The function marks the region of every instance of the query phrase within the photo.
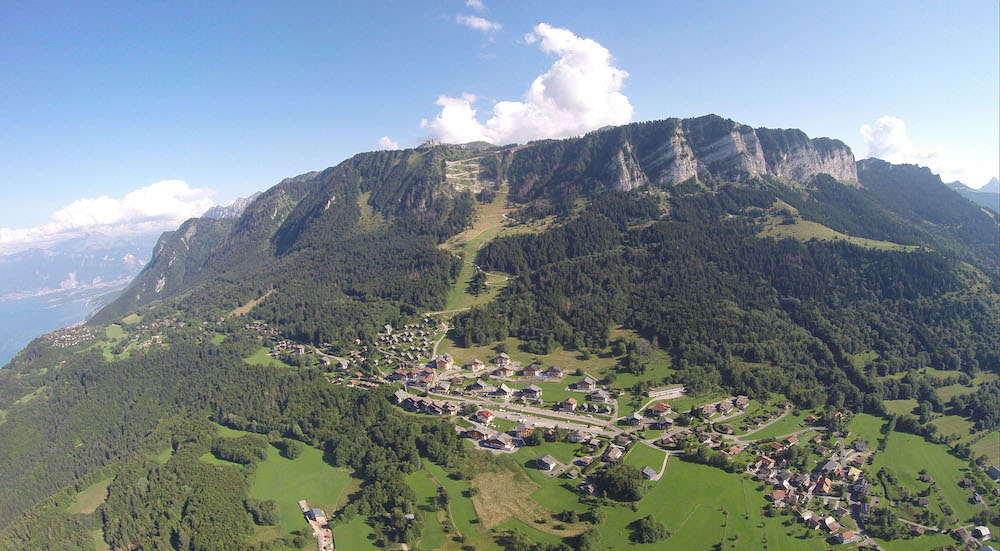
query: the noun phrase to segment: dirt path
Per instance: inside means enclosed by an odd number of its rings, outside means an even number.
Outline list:
[[[451,510],[451,499],[449,495],[446,505],[446,510],[448,518],[455,533],[461,539],[462,535],[458,529],[457,525],[454,520]],[[437,484],[440,489],[444,490],[446,496],[448,494],[447,489],[445,489],[443,485],[439,479],[432,473],[428,469],[428,474],[433,481]]]
[[[437,357],[437,353],[438,347],[445,337],[450,327],[445,323],[442,322],[441,326],[443,329],[442,335],[435,343],[432,350],[431,357],[433,359]]]

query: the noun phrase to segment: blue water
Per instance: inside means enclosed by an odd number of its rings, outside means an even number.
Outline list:
[[[47,299],[32,298],[20,300],[0,302],[0,366],[4,365],[29,343],[34,339],[52,330],[72,325],[83,320],[95,308],[84,301],[62,303],[54,306]]]

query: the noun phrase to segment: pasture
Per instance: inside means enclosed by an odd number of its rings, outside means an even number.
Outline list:
[[[82,514],[86,515],[92,513],[106,500],[108,488],[114,478],[108,478],[95,483],[76,495],[74,500],[68,507],[67,512],[71,514]]]
[[[296,503],[300,500],[307,500],[310,506],[322,508],[329,515],[333,515],[343,494],[351,482],[351,477],[346,471],[333,467],[324,461],[322,451],[304,444],[302,455],[294,460],[288,459],[280,454],[279,450],[273,446],[268,448],[268,459],[258,465],[250,493],[251,498],[263,500],[272,499],[277,503],[280,518],[278,526],[282,535],[288,535],[293,531],[309,527]]]
[[[269,365],[275,367],[292,367],[287,364],[279,360],[269,356],[270,348],[266,347],[261,347],[252,355],[244,359],[244,361],[252,365]]]
[[[921,437],[905,433],[891,432],[884,452],[877,453],[870,471],[874,473],[886,466],[895,472],[899,483],[914,492],[918,492],[926,488],[926,484],[919,482],[919,472],[924,469],[935,479],[936,485],[949,506],[962,522],[966,521],[979,511],[979,507],[969,503],[970,493],[957,485],[958,480],[965,477],[968,470],[967,463],[951,455],[944,445],[929,443]]]
[[[626,463],[633,465],[637,468],[641,469],[645,466],[649,466],[658,473],[661,471],[666,454],[663,450],[656,449],[640,442],[637,442],[631,446],[624,459]]]

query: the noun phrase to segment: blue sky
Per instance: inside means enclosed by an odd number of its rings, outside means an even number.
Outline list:
[[[438,96],[476,95],[476,102],[457,106],[477,109],[475,125],[486,122],[496,101],[521,102],[533,81],[590,39],[610,55],[602,69],[628,72],[610,93],[623,95],[631,113],[619,110],[611,120],[644,120],[715,113],[755,126],[802,128],[809,135],[841,138],[863,159],[871,148],[895,161],[918,160],[978,188],[996,173],[1000,146],[1000,13],[996,0],[960,2],[813,2],[611,3],[483,1],[483,7],[456,2],[317,3],[9,2],[0,7],[0,144],[0,228],[24,242],[69,224],[105,224],[140,219],[152,223],[269,187],[284,177],[330,166],[359,151],[376,149],[382,136],[407,148],[444,131],[431,124],[441,111]],[[542,23],[570,32],[569,50],[548,47]],[[579,120],[602,120],[603,96]],[[460,15],[480,17],[494,26],[459,19]],[[578,128],[564,125],[550,130],[563,135]],[[148,189],[161,180],[180,181]]]

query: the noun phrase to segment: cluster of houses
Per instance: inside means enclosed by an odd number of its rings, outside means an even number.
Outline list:
[[[276,328],[272,327],[266,322],[258,320],[254,320],[254,321],[244,324],[243,328],[246,330],[256,332],[263,335],[278,336],[278,331]],[[258,340],[262,340],[263,336],[258,336]]]
[[[749,397],[742,395],[735,397],[726,399],[716,403],[710,403],[702,405],[698,412],[702,418],[707,419],[716,414],[727,415],[736,409],[743,411],[749,406]]]
[[[398,405],[409,411],[419,413],[424,413],[432,415],[455,415],[459,412],[460,406],[458,402],[446,400],[435,400],[411,395],[399,389],[393,395],[393,402]]]
[[[391,325],[386,324],[378,337],[376,345],[384,357],[387,365],[399,365],[417,361],[422,357],[427,357],[428,353],[433,347],[433,337],[439,330],[433,320],[425,316],[420,322],[405,325],[400,332],[395,332]]]
[[[580,403],[574,398],[570,397],[554,405],[554,410],[570,413],[577,412],[584,412],[604,414],[610,414],[614,411],[612,405],[601,405],[609,402],[593,403]]]
[[[421,367],[423,368],[405,369],[397,369],[390,373],[386,378],[389,382],[401,382],[409,386],[427,390],[431,387],[434,381],[435,373],[434,369],[429,367]]]
[[[69,347],[87,341],[95,339],[95,335],[89,327],[83,325],[75,327],[69,327],[47,333],[44,338],[47,342],[54,347],[61,348]]]

